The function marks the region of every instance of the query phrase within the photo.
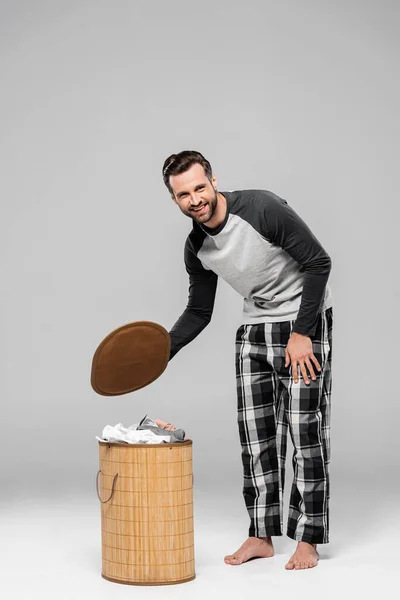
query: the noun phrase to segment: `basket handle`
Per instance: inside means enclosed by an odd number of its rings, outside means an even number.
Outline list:
[[[102,500],[100,496],[98,482],[99,476],[101,472],[101,468],[97,473],[96,478],[96,489],[97,495],[101,503],[106,503],[110,501],[113,495],[115,482],[118,475],[118,473],[114,476],[112,486],[111,493],[108,499],[106,500]]]

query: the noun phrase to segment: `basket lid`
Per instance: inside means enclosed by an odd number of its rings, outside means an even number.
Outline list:
[[[92,359],[91,380],[92,387],[99,395],[112,396],[124,394],[137,390],[149,384],[159,377],[167,367],[169,361],[171,341],[168,331],[160,324],[150,321],[136,321],[119,327],[108,334],[98,346]]]

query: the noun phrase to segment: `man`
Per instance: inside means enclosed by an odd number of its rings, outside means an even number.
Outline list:
[[[239,435],[241,444],[244,481],[243,494],[250,518],[249,537],[235,553],[224,558],[227,564],[238,565],[253,557],[269,557],[274,555],[272,536],[283,535],[283,496],[287,435],[288,429],[294,448],[292,461],[294,474],[289,507],[287,535],[298,542],[294,553],[286,565],[286,570],[316,567],[318,559],[317,544],[329,542],[329,510],[330,414],[333,300],[327,281],[331,268],[330,258],[312,232],[285,200],[268,191],[256,189],[220,192],[209,162],[198,151],[184,151],[166,158],[163,168],[163,178],[173,200],[184,214],[192,219],[193,227],[185,242],[184,259],[189,278],[189,297],[186,309],[170,331],[171,345],[170,359],[204,329],[211,320],[219,275],[244,297],[243,321],[236,333],[236,369]]]

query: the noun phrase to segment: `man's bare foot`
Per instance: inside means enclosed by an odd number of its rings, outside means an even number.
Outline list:
[[[237,565],[241,564],[252,558],[266,558],[274,556],[274,550],[271,537],[249,537],[234,554],[225,556],[224,560],[226,564]]]
[[[296,550],[285,566],[286,570],[295,570],[311,568],[317,566],[319,555],[316,549],[316,544],[310,544],[306,542],[299,541]]]

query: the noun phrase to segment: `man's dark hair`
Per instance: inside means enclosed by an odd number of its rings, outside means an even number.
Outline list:
[[[173,191],[169,183],[169,177],[172,175],[177,175],[182,173],[189,169],[192,165],[197,163],[203,166],[206,175],[211,183],[212,177],[212,168],[209,162],[200,152],[188,150],[184,150],[177,154],[172,154],[165,160],[162,171],[163,178],[164,182],[170,193],[173,195]]]

